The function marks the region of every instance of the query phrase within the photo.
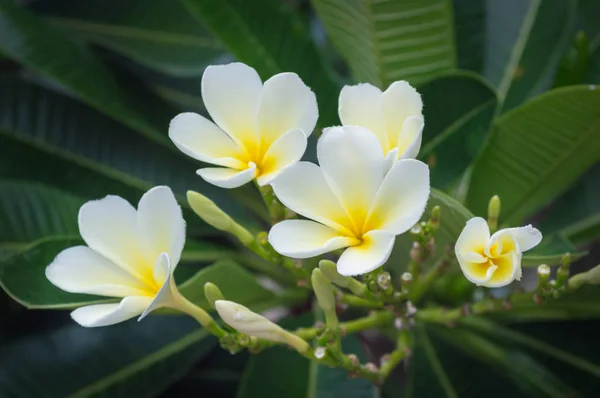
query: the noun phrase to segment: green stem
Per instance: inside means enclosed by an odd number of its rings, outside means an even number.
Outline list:
[[[262,187],[257,184],[256,185],[268,211],[272,225],[284,219],[285,217],[285,209],[276,197],[271,186],[270,185],[262,186]]]
[[[412,302],[417,303],[422,297],[431,287],[440,276],[448,269],[449,265],[449,260],[447,256],[443,256],[424,276],[424,277],[417,281],[410,290],[408,297]]]
[[[191,316],[195,319],[208,331],[215,336],[220,338],[228,334],[227,332],[221,328],[207,312],[201,308],[195,305],[182,295],[178,295],[176,299],[178,305],[177,309]]]
[[[394,318],[394,314],[388,311],[380,311],[378,312],[374,312],[369,315],[365,317],[350,321],[341,323],[339,327],[344,328],[345,334],[350,334],[359,332],[365,330],[387,325],[391,323]]]
[[[534,295],[533,291],[513,294],[504,299],[496,299],[488,298],[466,306],[447,310],[443,308],[422,309],[415,314],[417,319],[423,321],[437,323],[449,323],[454,322],[463,317],[487,313],[507,310],[506,305],[510,306],[532,302]]]
[[[391,372],[410,352],[408,331],[404,329],[400,331],[399,336],[397,342],[397,346],[395,350],[390,353],[389,358],[385,363],[383,363],[379,371],[380,379],[381,384],[388,377]]]
[[[348,294],[341,293],[339,297],[341,302],[355,307],[370,308],[380,308],[384,307],[384,303],[380,301],[375,301],[369,300],[352,295]]]

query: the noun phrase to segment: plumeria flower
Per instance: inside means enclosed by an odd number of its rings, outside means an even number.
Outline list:
[[[388,89],[382,93],[380,89],[370,84],[361,84],[353,86],[345,86],[340,93],[339,102],[339,118],[343,125],[362,126],[376,134],[387,160],[388,168],[396,159],[416,158],[420,149],[424,124],[422,112],[423,104],[420,94],[406,81],[396,81],[390,85]]]
[[[81,325],[86,327],[107,326],[141,315],[140,319],[156,308],[167,307],[177,308],[181,296],[174,285],[173,272],[180,259],[185,240],[185,224],[180,208],[168,186],[154,187],[142,196],[137,211],[130,203],[118,196],[108,196],[102,199],[85,203],[80,209],[78,219],[80,233],[87,246],[77,246],[63,250],[46,269],[46,276],[51,283],[63,290],[73,293],[80,293],[122,298],[119,303],[97,304],[77,308],[71,314],[72,318]]]
[[[521,280],[521,261],[522,253],[538,245],[542,239],[542,233],[531,225],[523,227],[502,229],[490,236],[490,231],[487,223],[482,217],[475,217],[468,221],[460,235],[455,246],[455,252],[463,273],[468,280],[480,286],[493,287],[501,287],[509,284],[514,280]]]
[[[175,117],[170,124],[169,137],[182,152],[198,160],[218,166],[200,169],[196,172],[208,182],[223,188],[236,188],[256,178],[259,185],[266,185],[284,168],[300,160],[307,146],[307,138],[314,129],[318,116],[316,97],[295,73],[283,73],[275,75],[263,84],[255,69],[241,63],[232,63],[224,66],[210,66],[205,70],[202,80],[202,95],[204,103],[214,123],[196,113],[182,113]]]
[[[391,253],[396,236],[410,229],[420,218],[424,211],[430,191],[428,166],[419,161],[411,159],[397,161],[387,174],[384,153],[376,135],[362,127],[345,126],[326,129],[317,146],[317,156],[321,167],[309,162],[300,162],[284,170],[271,184],[277,197],[286,207],[311,220],[287,220],[274,225],[269,234],[269,241],[276,251],[285,256],[296,258],[308,258],[346,247],[337,264],[339,274],[347,276],[367,273],[383,265]]]

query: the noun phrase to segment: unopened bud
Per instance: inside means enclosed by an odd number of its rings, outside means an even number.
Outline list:
[[[436,205],[432,210],[429,222],[429,226],[431,230],[432,233],[435,234],[439,228],[440,225],[441,207]]]
[[[257,234],[257,242],[261,245],[263,246],[268,244],[268,233],[264,231],[262,231]]]
[[[496,231],[498,226],[498,222],[500,214],[501,208],[501,203],[500,199],[498,195],[494,195],[490,200],[488,206],[488,225],[492,233]]]
[[[417,310],[417,308],[409,301],[407,301],[406,304],[406,315],[410,317],[416,314]]]
[[[207,282],[204,286],[204,291],[205,297],[209,303],[212,308],[215,308],[215,302],[218,300],[224,300],[224,297],[221,292],[219,288],[214,284],[210,282]]]
[[[397,330],[402,330],[404,325],[402,318],[396,318],[394,321],[394,325]]]
[[[266,318],[237,303],[225,300],[216,300],[215,305],[216,309],[223,321],[231,327],[239,332],[247,335],[272,341],[284,343],[290,345],[298,351],[302,353],[306,352],[311,347],[308,343],[299,337],[285,330],[278,325],[270,321]]]
[[[551,270],[549,266],[545,264],[541,264],[543,265],[538,266],[537,270],[538,278],[538,282],[537,289],[538,293],[542,293],[544,289],[548,286],[548,283],[551,272]]]
[[[320,269],[317,268],[312,271],[311,280],[313,289],[318,302],[320,306],[323,310],[325,315],[327,326],[330,328],[336,328],[338,323],[337,319],[335,298],[332,285],[330,283],[323,275]]]
[[[583,285],[587,284],[594,285],[600,285],[600,265],[599,265],[585,272],[577,274],[571,277],[568,281],[568,287],[572,289],[577,289]]]
[[[314,352],[314,356],[318,359],[321,359],[325,357],[326,352],[326,348],[321,346],[319,347],[317,347]]]
[[[413,242],[413,245],[409,253],[410,259],[416,262],[422,261],[421,260],[421,244],[417,242]]]
[[[374,363],[370,362],[369,362],[364,365],[364,369],[372,373],[377,373],[379,369],[378,368]]]
[[[359,358],[354,354],[348,354],[348,358],[353,366],[358,367],[360,364]]]
[[[410,230],[410,234],[414,241],[417,241],[421,239],[421,235],[423,230],[420,224],[415,224]]]
[[[227,214],[216,205],[213,201],[201,194],[193,191],[188,191],[187,196],[188,202],[195,213],[208,224],[219,230],[233,234],[237,238],[246,246],[253,242],[253,238],[252,234],[236,222]]]

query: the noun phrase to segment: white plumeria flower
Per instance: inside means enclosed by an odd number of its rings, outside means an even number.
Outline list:
[[[406,81],[395,81],[383,94],[380,89],[368,83],[351,86],[345,86],[340,93],[338,111],[340,120],[343,125],[362,126],[376,134],[387,160],[387,168],[397,159],[416,158],[420,149],[424,124],[422,112],[423,104],[420,94]]]
[[[236,188],[256,178],[260,185],[266,185],[284,168],[299,161],[305,152],[308,137],[314,129],[318,116],[318,110],[315,95],[294,72],[274,75],[263,84],[255,69],[241,63],[232,63],[227,65],[207,67],[202,78],[202,95],[204,103],[214,123],[195,113],[181,113],[170,122],[169,135],[174,144],[184,153],[198,160],[223,167],[202,168],[196,172],[206,181],[222,188]]]
[[[392,250],[396,235],[403,233],[418,222],[425,209],[430,190],[428,166],[419,161],[411,159],[397,161],[386,175],[386,163],[380,142],[373,133],[362,127],[343,126],[326,129],[317,146],[317,156],[321,167],[309,162],[300,162],[284,170],[272,183],[277,198],[286,206],[297,213],[312,220],[288,220],[276,224],[269,233],[269,241],[276,251],[285,256],[296,258],[308,258],[346,247],[337,264],[339,274],[347,276],[368,273],[386,262]]]
[[[78,221],[80,233],[87,246],[77,246],[63,250],[46,269],[46,277],[56,286],[68,292],[123,298],[119,303],[89,305],[75,309],[70,315],[76,322],[85,327],[107,326],[141,315],[140,319],[156,308],[177,306],[180,295],[174,283],[173,272],[180,259],[185,240],[185,223],[180,209],[171,190],[167,187],[161,186],[153,188],[143,195],[136,210],[130,203],[118,196],[108,196],[102,199],[85,203],[79,211]]]
[[[475,217],[468,221],[460,235],[455,246],[455,252],[463,273],[468,280],[480,286],[493,287],[501,287],[509,284],[514,280],[521,280],[521,261],[522,253],[538,245],[542,239],[542,233],[531,225],[523,227],[502,229],[490,236],[490,231],[486,220],[480,217]]]

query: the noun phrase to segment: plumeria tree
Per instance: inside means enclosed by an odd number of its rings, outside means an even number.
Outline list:
[[[7,328],[0,354],[0,396],[159,396],[193,395],[251,397],[365,397],[521,395],[526,396],[593,396],[600,374],[592,336],[600,311],[600,270],[593,252],[598,234],[597,162],[600,158],[600,101],[597,28],[592,22],[600,13],[594,2],[577,1],[319,0],[289,3],[235,0],[34,2],[25,6],[0,0],[1,103],[0,112],[0,284],[6,293],[10,325],[22,325],[12,312],[37,324],[49,318],[49,325],[23,337]],[[17,310],[12,300],[29,309],[68,310],[69,316]]]

